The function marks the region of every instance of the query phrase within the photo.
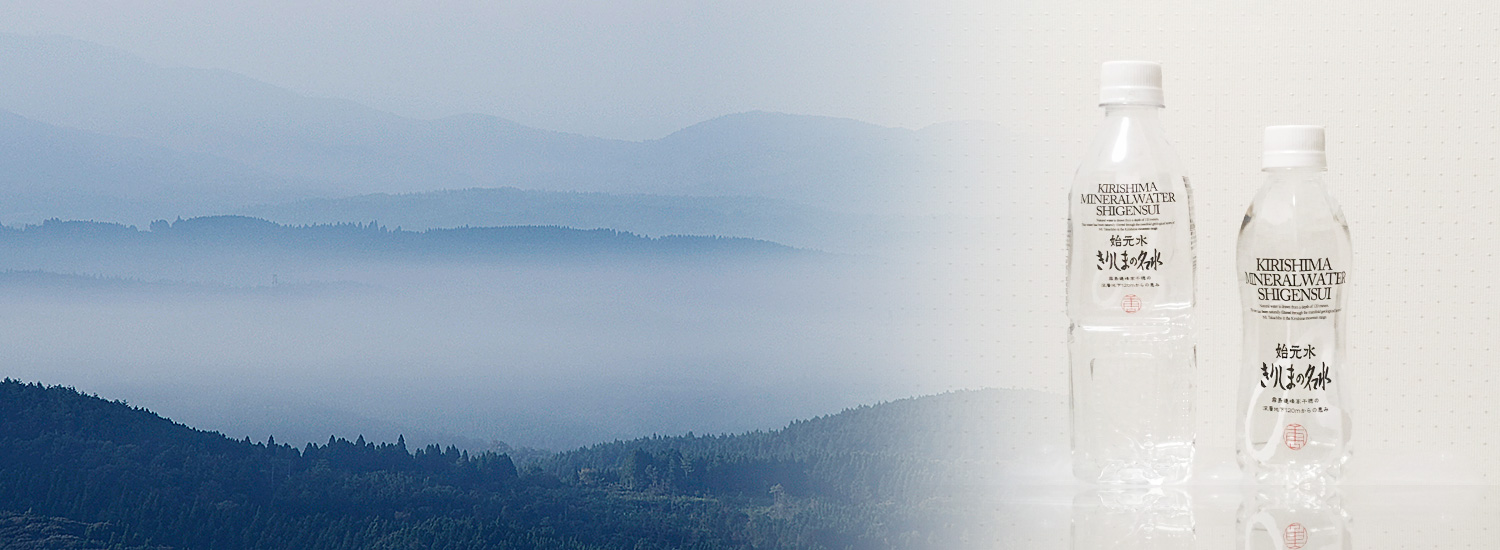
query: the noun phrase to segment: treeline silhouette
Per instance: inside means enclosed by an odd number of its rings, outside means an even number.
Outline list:
[[[911,435],[970,406],[991,404],[996,393],[964,392],[861,408],[794,424],[783,430],[738,435],[659,437],[597,445],[517,468],[508,455],[430,446],[408,450],[403,439],[383,444],[337,438],[297,448],[274,441],[235,440],[173,423],[146,410],[57,387],[4,380],[0,392],[0,536],[48,533],[95,548],[293,548],[316,549],[395,548],[940,548],[955,542],[941,517],[914,505],[949,478],[969,475],[944,459],[973,450],[953,447],[924,448],[937,440]]]
[[[305,225],[283,225],[257,218],[241,216],[207,216],[173,221],[157,220],[147,230],[116,223],[49,219],[40,224],[17,227],[0,227],[0,247],[28,248],[82,246],[155,250],[190,250],[208,247],[243,248],[265,248],[307,252],[371,254],[423,257],[448,256],[596,254],[601,253],[642,254],[758,253],[785,254],[795,250],[770,241],[716,236],[674,236],[650,237],[609,229],[579,229],[557,226],[465,227],[413,231],[385,227],[376,222]]]
[[[789,495],[831,499],[846,503],[920,499],[970,490],[981,476],[1010,475],[1037,461],[1039,455],[1067,456],[1060,416],[1055,415],[1051,398],[1030,392],[980,390],[948,393],[850,408],[837,414],[795,421],[783,429],[739,434],[663,436],[599,444],[559,454],[545,464],[546,470],[560,477],[585,482],[597,478],[638,488],[656,488],[710,494],[764,494],[774,487]],[[1029,434],[1037,430],[1057,432],[1057,437],[1039,438]],[[1038,439],[1054,448],[1037,449]]]

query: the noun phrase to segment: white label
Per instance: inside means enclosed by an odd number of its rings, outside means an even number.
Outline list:
[[[1252,322],[1257,325],[1257,339],[1246,344],[1253,347],[1247,352],[1260,362],[1252,365],[1258,375],[1245,378],[1251,385],[1251,422],[1249,429],[1263,445],[1255,454],[1267,457],[1289,453],[1335,451],[1338,447],[1338,405],[1334,386],[1341,383],[1335,339],[1342,287],[1347,283],[1347,272],[1330,257],[1313,256],[1287,258],[1255,257],[1250,269],[1240,274],[1241,282],[1248,292]]]
[[[1177,224],[1184,219],[1182,208],[1187,198],[1180,194],[1180,188],[1151,181],[1135,183],[1097,183],[1074,195],[1075,239],[1075,261],[1085,265],[1075,266],[1075,274],[1085,276],[1087,292],[1095,306],[1131,314],[1166,303],[1165,289],[1178,260]]]

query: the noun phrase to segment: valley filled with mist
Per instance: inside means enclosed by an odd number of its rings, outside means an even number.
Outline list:
[[[996,251],[971,247],[977,236],[1000,231],[981,191],[996,168],[986,152],[1001,137],[994,124],[952,123],[912,131],[832,118],[753,112],[715,118],[652,141],[622,141],[540,130],[482,115],[413,120],[344,101],[308,97],[224,71],[157,66],[119,50],[61,37],[0,36],[0,69],[18,81],[0,92],[0,362],[9,376],[123,399],[198,428],[295,444],[341,437],[542,453],[655,434],[722,433],[764,429],[853,406],[989,384],[995,352],[981,326],[954,322],[990,309],[1001,296],[975,293],[987,283],[953,268],[992,258]]]
[[[0,234],[4,321],[0,351],[11,377],[58,382],[140,404],[192,425],[260,439],[272,434],[284,442],[320,441],[332,434],[389,442],[404,433],[409,441],[485,447],[493,442],[559,450],[611,439],[661,433],[738,431],[766,427],[863,403],[904,396],[895,389],[940,387],[903,370],[918,362],[905,342],[922,309],[919,297],[902,295],[898,271],[886,261],[793,249],[763,241],[687,237],[650,239],[611,231],[532,227],[402,232],[367,226],[291,228],[245,218],[189,219],[150,231],[91,223],[56,223]]]

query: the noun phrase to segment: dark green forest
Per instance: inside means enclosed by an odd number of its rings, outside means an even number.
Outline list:
[[[972,513],[961,505],[963,493],[985,485],[985,477],[1003,475],[1028,450],[1006,447],[1017,430],[1038,429],[1033,403],[1001,390],[960,392],[892,402],[798,422],[780,430],[731,435],[658,437],[601,444],[518,466],[507,455],[430,446],[410,450],[403,441],[380,443],[337,438],[299,448],[274,441],[237,440],[177,424],[143,409],[74,391],[6,379],[0,386],[0,548],[297,548],[301,549],[468,548],[646,549],[653,548],[950,548],[966,535],[954,527],[957,516]]]

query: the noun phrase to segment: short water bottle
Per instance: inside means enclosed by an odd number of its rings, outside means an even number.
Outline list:
[[[1259,483],[1279,485],[1325,484],[1334,482],[1350,454],[1351,426],[1346,341],[1348,288],[1352,254],[1350,233],[1341,208],[1320,180],[1326,165],[1323,128],[1316,126],[1274,126],[1265,128],[1263,166],[1267,176],[1242,220],[1237,249],[1237,276],[1241,293],[1243,331],[1242,366],[1238,384],[1237,447],[1240,466]]]

